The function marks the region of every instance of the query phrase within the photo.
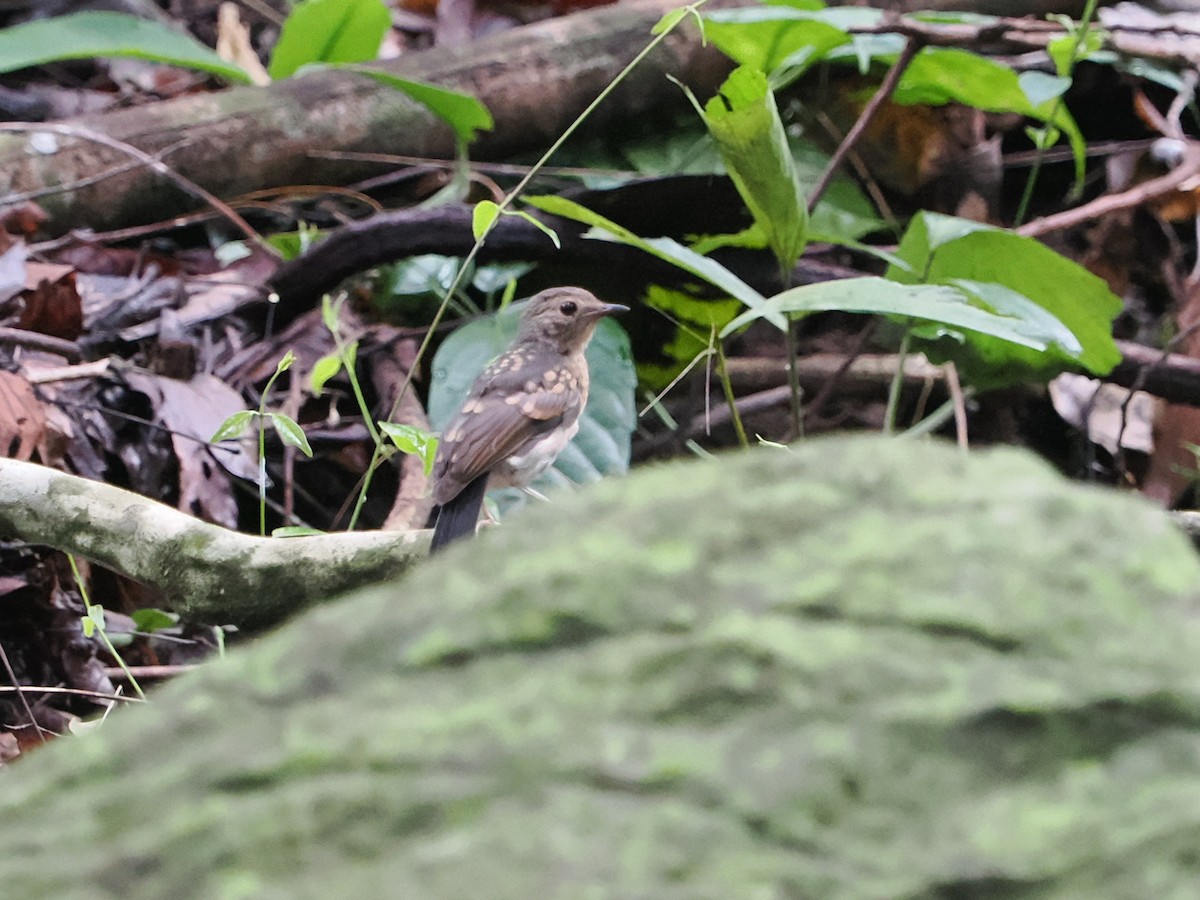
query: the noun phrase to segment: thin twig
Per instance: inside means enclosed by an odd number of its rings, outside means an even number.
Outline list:
[[[81,358],[81,351],[75,342],[19,328],[0,326],[0,344],[7,344],[52,353],[66,359],[70,362],[78,362]]]
[[[50,185],[29,191],[4,195],[5,205],[34,200],[46,196],[66,193],[90,186],[124,173],[145,167],[145,162],[135,159],[95,174],[59,184]],[[179,141],[155,153],[154,157],[160,159],[187,145],[187,141]]]
[[[21,686],[0,686],[0,693],[60,694],[109,701],[117,701],[134,703],[147,702],[139,698],[129,695],[118,693],[111,693],[75,688],[56,686],[37,686],[23,685]],[[118,667],[105,668],[105,675],[111,678],[114,672],[123,677],[122,671]],[[135,672],[139,669],[148,667],[131,667]]]
[[[967,427],[965,395],[958,375],[956,366],[952,362],[946,364],[944,368],[945,378],[953,405],[957,444],[964,451],[969,449]]]
[[[1102,196],[1084,205],[1062,212],[1030,221],[1015,231],[1022,236],[1037,237],[1053,232],[1080,225],[1114,212],[1139,206],[1180,189],[1188,180],[1200,173],[1200,143],[1190,142],[1185,145],[1183,160],[1171,172],[1119,193]]]
[[[92,129],[65,123],[27,123],[7,122],[0,124],[0,131],[27,133],[53,133],[97,143],[135,158],[154,171],[166,178],[186,193],[208,204],[221,213],[251,241],[273,256],[278,256],[278,252],[232,208],[213,194],[168,166],[159,159],[132,145]]]
[[[0,642],[0,660],[13,687],[18,696],[21,705],[29,721],[31,727],[33,727],[41,743],[46,744],[46,739],[41,727],[35,718],[23,686],[19,683],[2,642]]]
[[[924,40],[914,35],[910,35],[901,54],[888,72],[880,86],[832,156],[811,190],[808,200],[808,212],[812,213],[846,156],[861,136],[885,102],[892,96],[903,73],[924,45]]]

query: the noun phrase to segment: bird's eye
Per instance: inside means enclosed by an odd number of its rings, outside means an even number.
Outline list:
[[[560,306],[560,312],[567,316],[573,316],[577,310],[577,304],[573,301],[565,301]]]

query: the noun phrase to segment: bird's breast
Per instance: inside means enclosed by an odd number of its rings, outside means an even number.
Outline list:
[[[568,426],[552,430],[537,440],[522,448],[521,452],[510,456],[494,471],[490,487],[509,486],[526,486],[551,466],[559,454],[570,442],[578,431],[579,424],[577,419]]]

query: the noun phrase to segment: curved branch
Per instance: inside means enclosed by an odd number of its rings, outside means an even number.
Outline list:
[[[175,610],[190,620],[255,628],[271,625],[309,604],[396,575],[427,554],[427,532],[356,532],[292,538],[266,538],[238,533],[210,524],[132,492],[28,462],[0,458],[0,534],[79,555],[162,590]]]

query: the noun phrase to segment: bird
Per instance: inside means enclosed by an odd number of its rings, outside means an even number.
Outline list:
[[[628,306],[604,302],[582,287],[565,286],[546,289],[529,300],[521,315],[517,335],[506,351],[489,364],[476,380],[462,406],[444,430],[437,449],[433,471],[434,533],[430,550],[435,553],[454,540],[474,533],[486,490],[502,487],[525,487],[549,467],[578,431],[580,415],[588,398],[589,372],[584,352],[601,318],[628,311]]]

